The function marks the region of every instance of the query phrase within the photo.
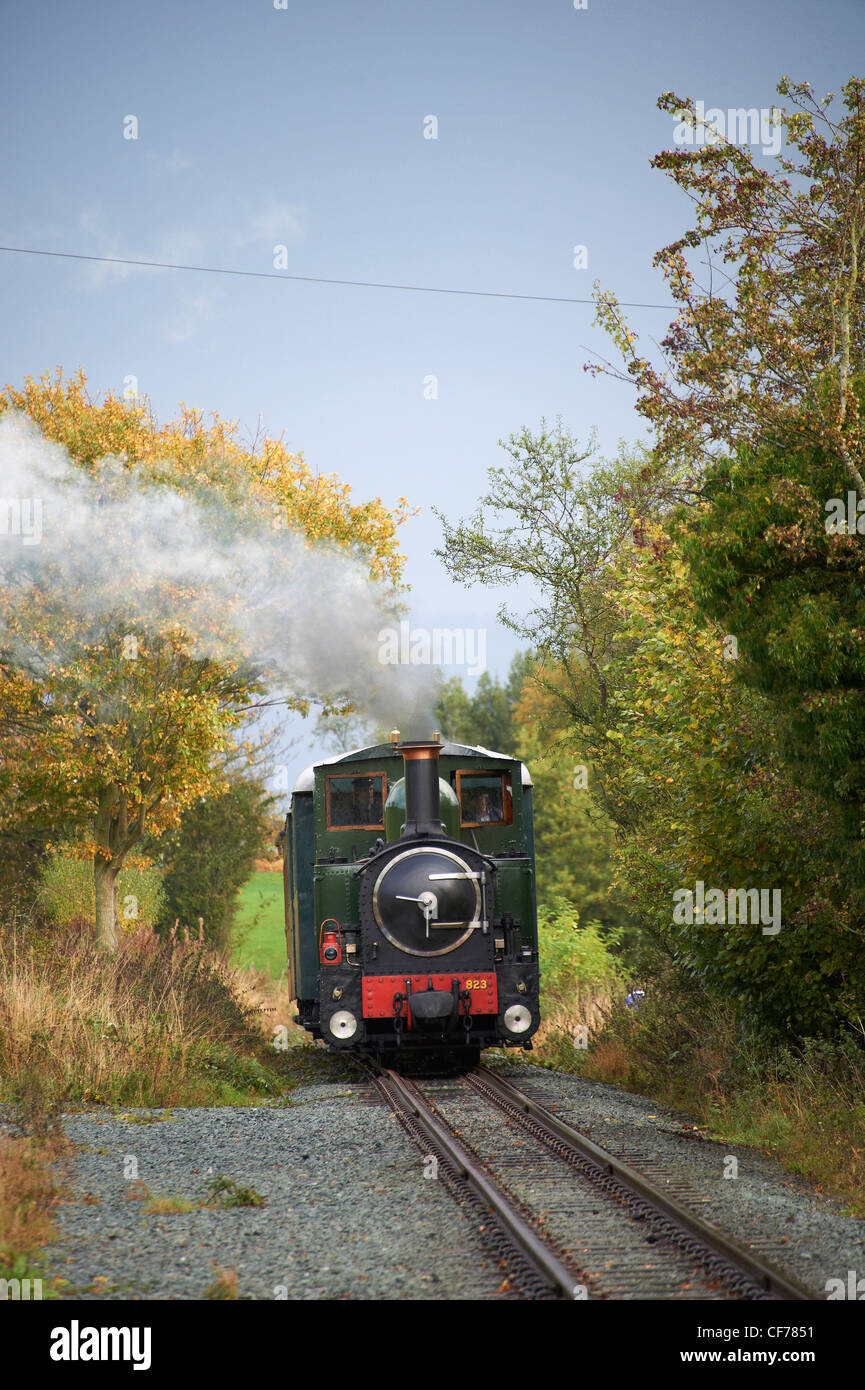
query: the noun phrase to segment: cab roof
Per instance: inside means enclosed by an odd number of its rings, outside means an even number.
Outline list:
[[[389,742],[338,754],[330,758],[323,759],[305,768],[299,775],[293,789],[294,793],[309,792],[314,789],[315,772],[319,768],[345,762],[368,761],[377,761],[384,757],[394,757],[394,748]],[[460,758],[492,758],[510,762],[518,761],[513,756],[478,746],[463,745],[459,743],[445,742],[441,744],[441,755]],[[524,763],[520,763],[521,771],[521,785],[530,788],[533,784],[528,769]]]

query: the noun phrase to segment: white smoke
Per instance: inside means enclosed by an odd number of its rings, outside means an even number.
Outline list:
[[[369,579],[363,560],[330,543],[309,544],[302,534],[277,526],[258,505],[232,505],[214,489],[203,485],[196,496],[172,487],[168,462],[161,485],[117,458],[102,458],[88,472],[23,416],[9,412],[0,418],[0,577],[7,599],[14,594],[15,612],[6,620],[0,608],[0,648],[37,674],[68,659],[70,647],[91,646],[120,631],[154,634],[182,630],[188,651],[197,658],[245,660],[255,666],[273,697],[296,696],[324,702],[349,701],[375,724],[430,735],[436,673],[430,668],[381,665],[379,633],[394,617],[392,590]],[[45,589],[57,595],[68,618],[69,641],[50,644],[27,621],[28,606]]]

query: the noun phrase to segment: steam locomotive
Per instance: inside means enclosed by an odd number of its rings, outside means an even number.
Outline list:
[[[531,779],[522,762],[486,749],[438,741],[403,743],[395,730],[389,742],[333,758],[304,770],[294,788],[285,827],[284,881],[289,987],[297,1003],[296,1021],[333,1049],[446,1054],[472,1060],[487,1046],[521,1046],[528,1049],[539,1024],[539,979]]]

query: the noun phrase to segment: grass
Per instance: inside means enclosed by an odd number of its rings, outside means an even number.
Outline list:
[[[298,1083],[342,1079],[345,1071],[293,1024],[285,986],[265,971],[228,969],[220,956],[199,942],[177,939],[162,941],[146,929],[123,934],[117,953],[110,958],[95,951],[89,932],[33,922],[0,927],[0,1102],[10,1106],[18,1135],[0,1138],[0,1278],[41,1277],[32,1260],[52,1235],[50,1213],[59,1196],[53,1166],[67,1149],[59,1129],[62,1112],[83,1106],[108,1105],[130,1124],[170,1122],[177,1106],[285,1104]],[[187,1212],[206,1205],[257,1206],[264,1198],[226,1178],[198,1203],[170,1194],[153,1194],[140,1182],[128,1194],[153,1215]],[[227,1291],[210,1296],[231,1298],[229,1272]],[[154,1114],[129,1113],[130,1106]],[[43,1297],[53,1293],[43,1280]]]
[[[75,922],[84,922],[93,927],[95,915],[92,860],[76,858],[59,850],[49,858],[42,869],[38,905],[43,914],[58,927],[67,928]],[[121,870],[118,881],[118,906],[121,930],[134,931],[143,926],[152,926],[157,920],[163,895],[161,871],[155,868],[128,867]]]
[[[67,1150],[64,1142],[56,1138],[47,1143],[30,1136],[0,1136],[0,1279],[42,1279],[42,1296],[51,1297],[53,1291],[39,1272],[38,1253],[54,1236],[52,1221],[53,1210],[61,1195],[55,1183],[53,1164]]]
[[[238,1281],[236,1272],[233,1268],[228,1270],[216,1266],[216,1277],[204,1294],[205,1300],[236,1300],[238,1296]]]
[[[0,1278],[41,1277],[32,1260],[52,1236],[51,1211],[59,1196],[54,1166],[67,1149],[60,1133],[61,1113],[80,1107],[109,1106],[131,1125],[171,1121],[173,1108],[180,1106],[286,1104],[295,1085],[344,1080],[352,1074],[349,1063],[331,1057],[292,1022],[294,1006],[287,993],[281,874],[258,871],[239,895],[240,941],[232,966],[206,944],[183,937],[160,940],[149,925],[160,889],[152,874],[132,874],[123,885],[142,911],[124,925],[116,955],[108,957],[95,951],[88,913],[93,892],[87,866],[58,855],[48,868],[37,907],[25,916],[0,918],[0,1104],[9,1105],[16,1135],[0,1138]],[[218,1178],[199,1203],[173,1194],[152,1194],[143,1183],[133,1184],[128,1195],[154,1216],[193,1211],[202,1206],[260,1206],[265,1198],[228,1178]],[[208,1297],[237,1298],[235,1272],[220,1271]]]
[[[49,932],[0,931],[0,1101],[13,1105],[18,1120],[31,1132],[50,1129],[62,1109],[85,1103],[153,1109],[184,1105],[253,1104],[282,1096],[294,1083],[292,1072],[293,1045],[280,1052],[272,1046],[274,1028],[284,1029],[289,1044],[299,1036],[289,1015],[290,1004],[266,976],[228,970],[218,955],[197,942],[161,941],[146,930],[124,936],[114,957],[97,953],[88,934]]]
[[[758,1085],[753,1081],[737,1088],[722,1088],[704,1108],[710,1128],[735,1143],[752,1145],[780,1159],[786,1168],[816,1184],[818,1188],[842,1198],[852,1213],[865,1218],[865,1056],[854,1057],[849,1043],[831,1048],[811,1042],[794,1051],[785,1049],[768,1063]]]
[[[185,1214],[196,1210],[197,1204],[180,1195],[156,1194],[146,1199],[143,1211],[148,1214]]]
[[[254,1189],[237,1184],[232,1178],[222,1175],[218,1175],[206,1184],[212,1195],[211,1205],[219,1205],[227,1209],[238,1207],[258,1207],[266,1205],[266,1199]]]
[[[240,891],[232,936],[232,963],[237,967],[267,971],[275,980],[286,972],[286,949],[283,886],[282,874],[273,872],[256,872]]]
[[[144,1202],[143,1213],[155,1215],[186,1214],[207,1208],[219,1207],[226,1209],[245,1207],[260,1207],[267,1204],[267,1199],[253,1188],[239,1184],[233,1179],[224,1175],[218,1175],[205,1184],[208,1195],[194,1201],[180,1194],[151,1193],[148,1187],[139,1180],[131,1184],[128,1198]]]

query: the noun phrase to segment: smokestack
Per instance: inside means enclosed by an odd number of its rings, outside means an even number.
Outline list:
[[[400,745],[404,760],[406,803],[406,817],[404,837],[444,837],[441,821],[438,761],[442,746],[436,742],[407,742]]]

